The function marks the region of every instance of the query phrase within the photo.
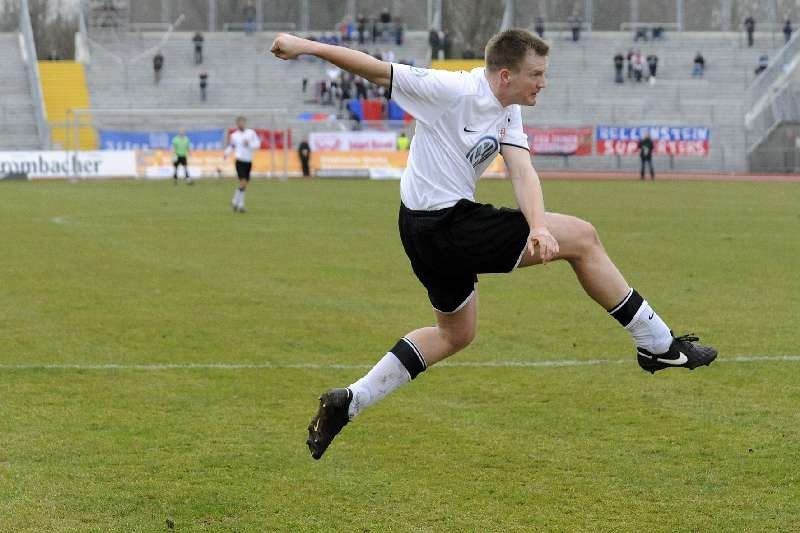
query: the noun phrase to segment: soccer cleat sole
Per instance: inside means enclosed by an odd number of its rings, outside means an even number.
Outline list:
[[[312,419],[307,428],[308,436],[306,443],[312,456],[316,460],[320,459],[336,436],[349,421],[347,410],[350,398],[348,391],[347,404],[339,405],[341,398],[336,398],[335,389],[322,394],[319,399],[320,402],[318,412]]]
[[[688,361],[681,365],[673,365],[657,361],[652,358],[638,354],[637,355],[638,365],[644,370],[653,374],[657,371],[669,368],[684,368],[692,370],[701,366],[708,366],[717,358],[717,354],[715,351],[713,354],[709,355],[707,359],[702,360]]]

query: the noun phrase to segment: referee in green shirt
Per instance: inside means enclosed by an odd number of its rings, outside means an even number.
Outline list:
[[[173,183],[177,186],[178,172],[178,167],[183,164],[186,184],[191,186],[193,183],[188,170],[188,164],[187,159],[190,148],[190,142],[187,136],[186,136],[184,128],[181,128],[176,136],[172,140],[174,170]]]

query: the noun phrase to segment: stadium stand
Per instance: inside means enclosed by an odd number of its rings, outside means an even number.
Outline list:
[[[39,67],[43,96],[48,122],[51,128],[53,146],[71,150],[76,148],[75,132],[63,126],[70,121],[70,110],[75,109],[90,109],[90,103],[83,64],[72,61],[39,61]],[[77,133],[77,147],[82,150],[90,150],[97,148],[97,141],[95,131],[88,127],[79,127]]]
[[[3,73],[3,80],[0,84],[0,150],[17,150],[36,149],[40,148],[37,132],[34,108],[35,104],[22,58],[17,33],[0,33],[0,69]]]
[[[277,32],[260,32],[252,36],[229,32],[206,33],[202,66],[194,64],[191,32],[175,32],[162,45],[163,31],[102,36],[91,44],[91,61],[87,68],[89,89],[94,108],[121,109],[187,108],[196,110],[219,108],[281,108],[291,117],[304,113],[335,113],[333,107],[307,101],[311,96],[301,94],[301,79],[316,80],[325,77],[325,65],[317,61],[284,62],[274,58],[268,50]],[[404,46],[397,47],[390,43],[367,44],[366,49],[371,53],[382,53],[391,48],[398,58],[410,58],[423,63],[429,53],[426,32],[407,32]],[[165,63],[160,84],[153,84],[152,57],[159,48],[163,52]],[[208,71],[208,101],[201,101],[198,76],[201,71]]]
[[[558,127],[608,125],[631,126],[640,125],[711,126],[711,149],[708,157],[656,158],[657,168],[692,171],[745,171],[747,167],[747,133],[743,126],[748,104],[748,87],[754,79],[753,69],[762,52],[774,57],[784,42],[768,33],[757,37],[758,46],[748,49],[739,32],[667,32],[664,39],[634,42],[631,31],[595,32],[585,32],[578,44],[558,33],[551,34],[553,47],[549,85],[535,108],[524,110],[524,121],[531,126]],[[131,32],[96,33],[90,47],[91,61],[86,67],[90,95],[95,109],[231,109],[282,109],[289,120],[303,113],[336,113],[339,109],[313,101],[311,83],[325,77],[325,64],[310,61],[280,62],[266,52],[277,32],[256,32],[253,36],[237,32],[205,32],[204,63],[198,67],[193,63],[192,32]],[[653,53],[660,58],[657,84],[614,83],[612,57],[618,51],[624,54],[632,47],[646,55]],[[536,166],[541,169],[608,170],[637,168],[637,159],[608,156],[538,157]],[[386,43],[365,46],[371,54],[392,48],[397,58],[413,59],[417,65],[428,65],[430,54],[425,31],[408,31],[402,48]],[[152,58],[158,49],[165,55],[165,65],[159,85],[153,83]],[[704,78],[692,78],[692,60],[699,50],[707,59]],[[148,118],[147,128],[173,128],[177,119],[173,116]],[[200,99],[198,76],[201,71],[209,72],[208,101]],[[139,129],[141,118],[117,117],[113,127]],[[306,94],[300,90],[303,77],[310,81]],[[195,114],[179,121],[191,127]],[[319,35],[321,31],[301,32]]]

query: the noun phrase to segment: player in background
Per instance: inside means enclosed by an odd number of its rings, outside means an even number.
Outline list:
[[[232,207],[234,212],[245,213],[245,193],[250,179],[250,175],[252,167],[253,152],[260,147],[261,142],[256,132],[250,128],[246,128],[246,119],[242,116],[236,117],[236,129],[229,136],[223,158],[226,159],[233,152],[235,155],[235,166],[239,182],[232,201]]]
[[[415,273],[428,292],[437,325],[413,330],[400,339],[367,374],[348,387],[328,390],[320,398],[320,407],[308,427],[307,443],[313,458],[319,459],[337,434],[352,418],[425,370],[469,345],[476,334],[478,302],[476,281],[478,274],[505,272],[562,258],[569,263],[588,296],[600,305],[632,335],[639,366],[650,373],[673,367],[690,368],[710,364],[718,354],[715,349],[696,344],[697,336],[676,337],[648,302],[629,285],[607,254],[593,225],[576,217],[546,212],[539,178],[532,165],[527,140],[522,125],[520,105],[534,106],[539,92],[545,88],[549,46],[527,30],[513,29],[496,34],[486,46],[486,66],[467,72],[447,72],[387,63],[355,50],[307,40],[287,34],[277,36],[270,51],[281,59],[293,59],[304,53],[317,56],[389,90],[391,97],[417,120],[406,169],[401,179],[399,225],[401,241]],[[473,201],[477,180],[499,152],[503,155],[519,209],[500,209]]]
[[[172,140],[174,171],[173,182],[176,187],[178,183],[178,167],[183,165],[185,183],[188,185],[193,185],[193,182],[189,174],[188,165],[188,156],[191,148],[191,144],[187,136],[186,136],[184,128],[180,128],[177,135]]]

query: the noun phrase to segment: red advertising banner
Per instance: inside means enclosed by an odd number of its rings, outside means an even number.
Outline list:
[[[535,128],[526,126],[522,128],[528,137],[529,146],[534,155],[564,155],[587,156],[592,155],[593,127],[573,128]]]
[[[685,141],[677,140],[655,140],[654,143],[653,155],[660,155],[689,156],[707,156],[709,152],[709,140],[703,140]],[[598,140],[597,147],[597,151],[598,155],[613,155],[628,156],[638,154],[638,141],[632,140]]]
[[[280,149],[284,149],[284,137],[286,137],[286,130],[271,130],[260,128],[253,128],[254,130],[261,140],[261,144],[260,148],[267,150],[273,148]],[[292,145],[291,130],[288,130],[288,146],[291,150]],[[230,135],[236,128],[229,128],[226,133]]]

